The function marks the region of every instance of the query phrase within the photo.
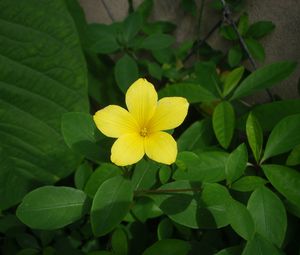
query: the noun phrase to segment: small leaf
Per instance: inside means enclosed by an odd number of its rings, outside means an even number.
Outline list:
[[[242,59],[243,55],[241,48],[239,46],[235,46],[231,48],[230,49],[228,52],[228,57],[227,55],[228,63],[231,67],[233,67],[238,66],[240,63]]]
[[[262,62],[265,60],[265,51],[262,45],[257,40],[250,38],[246,38],[245,41],[246,44],[248,49],[249,50],[251,55],[256,59]]]
[[[158,240],[167,239],[167,238],[171,238],[173,233],[173,225],[171,221],[167,218],[163,218],[159,223],[157,228],[157,232]]]
[[[215,255],[240,255],[242,251],[242,247],[240,245],[238,246],[234,246],[223,249],[220,251],[214,254]]]
[[[262,160],[263,161],[269,158],[286,152],[292,149],[297,145],[300,144],[300,114],[295,114],[297,115],[292,115],[287,117],[283,119],[275,126],[270,135],[267,142]]]
[[[232,199],[229,203],[227,209],[227,216],[229,220],[231,226],[236,233],[246,240],[251,240],[254,235],[255,229],[254,222],[251,215],[245,206],[241,203]]]
[[[247,120],[246,127],[246,131],[248,142],[255,158],[256,162],[259,162],[261,155],[262,151],[263,139],[263,133],[260,125],[257,119],[253,113],[250,113]]]
[[[153,8],[153,0],[143,0],[143,2],[137,7],[136,12],[140,13],[142,16],[144,20],[146,20],[150,14]]]
[[[170,36],[170,35],[158,33],[159,34],[154,34],[150,35],[144,39],[140,46],[140,48],[148,50],[159,50],[170,47],[174,42],[174,37]]]
[[[115,176],[105,181],[99,188],[94,198],[91,211],[91,223],[93,232],[95,236],[102,236],[108,233],[112,230],[121,222],[128,212],[133,199],[133,190],[132,185],[130,181],[121,176]]]
[[[248,160],[248,156],[247,149],[245,145],[246,144],[242,144],[239,146],[230,154],[226,163],[225,171],[228,184],[230,184],[239,178],[244,172],[245,171]]]
[[[86,195],[82,191],[68,187],[63,187],[46,186],[39,188],[32,191],[25,196],[22,202],[18,207],[16,213],[18,218],[25,224],[32,228],[37,229],[51,230],[61,228],[74,222],[82,217],[85,211]]]
[[[138,197],[135,199],[135,203],[132,209],[132,212],[137,219],[142,222],[146,222],[149,219],[158,217],[162,215],[163,213],[159,207],[155,204],[153,200],[147,197],[141,196],[142,197]]]
[[[230,144],[231,141],[233,136],[235,125],[235,115],[234,110],[232,106],[229,102],[225,101],[224,101],[220,103],[219,103],[215,109],[213,113],[212,119],[213,127],[215,134],[220,145],[226,149],[227,149]]]
[[[87,182],[84,190],[87,195],[92,198],[93,198],[96,193],[98,189],[102,184],[102,183],[111,178],[122,174],[122,170],[118,167],[115,165],[108,163],[103,163],[92,173]]]
[[[142,26],[142,17],[140,13],[138,12],[134,12],[127,16],[123,24],[123,30],[122,30],[125,41],[126,42],[128,42],[134,38],[140,30]]]
[[[300,173],[294,169],[283,166],[277,165],[263,165],[262,167],[265,174],[268,179],[275,188],[291,202],[295,204],[296,205],[300,205],[300,193],[299,189],[300,185]]]
[[[291,152],[288,157],[286,163],[286,165],[290,166],[299,165],[300,163],[300,145],[297,145]]]
[[[134,59],[129,56],[126,53],[122,58],[117,61],[114,69],[115,79],[117,83],[117,84],[124,94],[127,90],[132,83],[137,80],[139,76],[139,72],[137,64]]]
[[[207,102],[219,99],[208,90],[202,87],[201,85],[192,83],[177,83],[175,84],[169,85],[165,87],[161,90],[159,92],[159,97],[174,96],[178,96],[185,97],[188,101],[190,103],[196,103]]]
[[[187,255],[191,247],[189,243],[185,241],[181,240],[173,239],[164,239],[159,241],[158,241],[144,251],[142,255],[156,255],[160,254],[169,255]]]
[[[113,233],[111,239],[112,250],[117,254],[120,255],[127,255],[128,253],[128,240],[126,232],[121,228],[117,228]]]
[[[243,13],[240,17],[238,24],[238,30],[241,35],[244,36],[247,32],[249,28],[249,18],[247,13]]]
[[[83,190],[87,181],[92,173],[92,169],[90,165],[86,163],[82,164],[77,168],[77,169],[75,173],[74,181],[76,189],[77,188]]]
[[[157,63],[148,61],[147,64],[148,71],[151,76],[159,80],[161,79],[163,71],[161,67]]]
[[[267,182],[266,180],[260,177],[256,176],[245,176],[233,183],[230,188],[241,192],[247,192],[252,191],[260,187],[265,185]]]
[[[268,254],[277,255],[282,255],[282,253],[270,242],[260,235],[256,234],[253,239],[248,241],[243,251],[242,255],[264,255]]]
[[[228,25],[224,25],[222,26],[221,26],[219,30],[219,34],[224,38],[228,40],[233,41],[238,39],[238,37],[236,33],[232,27],[233,26]]]
[[[225,78],[223,91],[223,95],[224,97],[228,95],[237,85],[241,79],[243,75],[244,71],[244,67],[242,66],[231,71]]]
[[[242,82],[239,86],[235,91],[231,99],[235,99],[249,95],[259,90],[268,88],[285,79],[295,70],[296,66],[296,62],[279,62],[270,64],[253,72],[245,79]]]
[[[273,23],[269,21],[259,21],[251,25],[247,33],[247,36],[257,39],[258,39],[270,33],[274,30],[275,26],[274,23]]]
[[[171,170],[170,166],[165,165],[163,166],[159,169],[159,179],[162,184],[163,184],[167,183],[170,178],[172,174],[172,170]]]
[[[202,149],[209,146],[214,138],[214,135],[212,131],[210,119],[205,119],[204,120],[198,121],[195,122],[184,131],[178,139],[177,142],[179,152],[180,151],[192,151],[198,149]]]
[[[256,232],[271,242],[276,245],[281,246],[285,237],[286,230],[287,226],[287,218],[285,208],[281,200],[271,191],[265,187],[260,187],[253,192],[249,198],[247,207],[251,214],[255,223]]]

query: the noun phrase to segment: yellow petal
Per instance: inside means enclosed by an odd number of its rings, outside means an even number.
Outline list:
[[[188,102],[185,98],[179,97],[166,97],[159,100],[158,103],[156,110],[153,116],[148,125],[150,132],[156,132],[156,131],[172,129],[179,126],[184,120],[187,114],[189,105]]]
[[[145,79],[140,78],[131,85],[127,91],[126,96],[126,104],[129,111],[135,118],[140,126],[141,127],[145,127],[146,124],[153,115],[156,108],[157,102],[157,94],[153,85]]]
[[[151,134],[145,138],[145,152],[147,156],[151,159],[161,163],[167,164],[171,164],[175,162],[177,155],[177,146],[176,142],[173,138],[172,136],[167,133],[163,132],[157,132]]]
[[[96,112],[93,118],[96,125],[99,130],[105,135],[109,137],[117,138],[127,133],[138,132],[138,126],[136,121],[133,117],[128,111],[121,107],[116,105],[110,105]]]
[[[132,134],[126,134],[118,138],[113,145],[111,151],[111,161],[117,165],[122,166],[131,165],[141,160],[144,155],[144,139],[139,134],[135,133],[130,133]]]

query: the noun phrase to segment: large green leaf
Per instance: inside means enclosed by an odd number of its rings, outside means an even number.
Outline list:
[[[172,239],[164,239],[159,241],[158,241],[144,251],[143,255],[156,255],[160,254],[169,255],[187,255],[189,251],[190,249],[191,251],[191,245],[187,242],[182,240]]]
[[[231,99],[235,99],[249,95],[259,90],[267,88],[276,84],[288,77],[296,68],[296,62],[279,62],[277,63],[270,64],[264,67],[259,69],[252,73],[245,79],[243,81],[235,91]]]
[[[252,24],[249,28],[248,33],[247,31],[247,36],[249,36],[256,39],[260,38],[268,34],[274,30],[275,26],[271,21],[259,21],[257,22]]]
[[[203,87],[199,84],[191,83],[178,83],[170,85],[169,85],[165,87],[161,90],[159,91],[159,95],[160,97],[173,96],[180,96],[185,97],[188,101],[190,103],[195,103],[208,102],[213,101],[217,99],[217,97],[210,92],[210,91]]]
[[[46,0],[42,1],[36,0],[21,1],[13,0],[1,0],[0,5],[0,28],[1,32],[0,49],[0,132],[1,136],[0,145],[5,153],[0,157],[5,160],[9,170],[9,175],[5,174],[5,167],[0,166],[0,187],[1,210],[18,203],[26,192],[35,186],[44,183],[51,184],[66,176],[76,168],[78,160],[65,144],[61,135],[60,126],[62,114],[71,111],[88,111],[86,69],[73,21],[66,10],[65,3],[60,0]]]
[[[31,228],[48,230],[60,228],[65,226],[81,218],[86,210],[85,204],[86,200],[86,195],[82,191],[68,187],[45,186],[32,191],[26,195],[17,210],[17,215],[20,220]]]
[[[265,187],[260,187],[253,192],[250,197],[248,203],[247,207],[254,220],[256,232],[261,235],[274,244],[280,247],[282,244],[285,237],[286,230],[287,226],[287,218],[285,208],[281,200],[271,191]]]
[[[262,160],[265,160],[271,157],[288,151],[292,149],[297,145],[300,144],[300,113],[295,115],[289,116],[283,119],[275,126],[270,135],[266,145],[264,154]]]
[[[263,170],[268,179],[275,188],[288,199],[288,200],[296,205],[300,205],[300,193],[299,189],[300,185],[300,173],[294,169],[283,166],[277,165],[263,165]]]
[[[219,141],[220,145],[226,149],[229,146],[232,139],[234,133],[235,123],[235,115],[234,110],[232,106],[229,102],[225,101],[224,101],[219,104],[218,104],[213,113],[212,119],[213,127],[216,136],[218,141]]]
[[[265,179],[257,176],[246,176],[241,178],[232,184],[230,188],[241,192],[247,192],[252,191],[264,185],[269,182]]]
[[[102,236],[108,233],[112,230],[121,222],[128,212],[133,198],[133,192],[132,183],[128,180],[121,176],[116,176],[107,180],[100,186],[95,195],[92,206],[91,213],[91,223],[93,232],[95,236]]]
[[[223,94],[224,97],[228,95],[237,85],[241,79],[244,73],[245,68],[242,66],[237,68],[236,68],[233,70],[227,75],[226,76],[224,81]]]

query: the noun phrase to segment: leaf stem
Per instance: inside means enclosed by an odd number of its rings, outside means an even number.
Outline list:
[[[156,194],[167,193],[173,193],[190,192],[199,192],[202,190],[199,188],[192,188],[188,189],[162,189],[150,190],[152,189],[138,190],[134,191],[135,195],[140,195],[146,193]]]

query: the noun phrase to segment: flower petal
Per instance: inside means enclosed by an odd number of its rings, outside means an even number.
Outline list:
[[[99,130],[105,135],[109,137],[117,138],[127,133],[138,132],[138,126],[136,121],[132,115],[125,109],[119,106],[115,105],[110,105],[96,112],[93,118],[96,125]]]
[[[179,126],[184,120],[187,114],[189,105],[187,100],[185,98],[181,97],[166,97],[159,100],[158,103],[156,110],[153,116],[148,125],[150,132],[156,132],[156,131],[172,129]]]
[[[151,159],[161,163],[167,164],[171,164],[175,162],[177,155],[177,146],[176,142],[170,134],[163,132],[157,132],[151,134],[145,138],[145,151],[147,156]]]
[[[111,149],[111,161],[117,165],[122,166],[130,165],[135,163],[142,159],[145,153],[144,152],[144,138],[139,135],[140,134],[134,133],[130,133],[132,134],[126,134],[118,138],[113,145]]]
[[[140,78],[131,85],[127,91],[126,96],[126,104],[128,109],[130,113],[134,116],[141,128],[145,126],[149,120],[153,115],[155,111],[157,103],[157,94],[153,85],[145,79]]]

